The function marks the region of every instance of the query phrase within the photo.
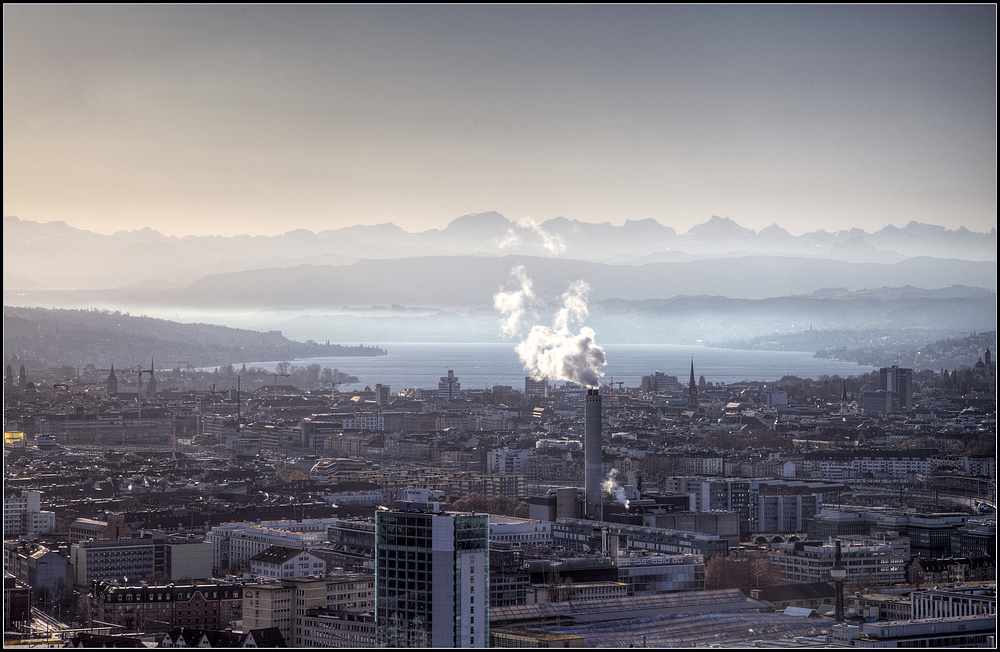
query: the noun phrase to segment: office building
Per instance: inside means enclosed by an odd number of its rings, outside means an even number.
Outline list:
[[[453,370],[448,370],[447,376],[441,377],[438,386],[438,399],[445,401],[455,400],[459,398],[461,387],[458,377],[455,376]]]
[[[489,515],[435,511],[425,503],[399,502],[396,509],[376,513],[376,625],[378,645],[384,647],[486,647],[489,641]]]
[[[904,538],[855,538],[843,537],[842,542],[842,564],[848,568],[847,582],[864,575],[872,577],[880,586],[906,582],[905,564],[909,556],[909,540]],[[812,541],[799,542],[773,543],[767,557],[781,570],[783,581],[787,583],[810,583],[831,580],[831,570],[835,564],[835,544]]]
[[[863,393],[863,409],[866,414],[876,415],[881,414],[898,414],[909,413],[913,411],[912,392],[912,369],[901,368],[894,366],[880,369],[878,390],[868,390]]]
[[[894,366],[880,369],[880,390],[894,394],[893,409],[895,413],[904,412],[908,413],[913,411],[912,394],[912,369]]]
[[[544,397],[548,395],[549,388],[548,385],[548,380],[544,378],[537,379],[527,375],[525,378],[525,384],[524,395],[527,397]]]
[[[209,579],[212,575],[212,546],[202,538],[190,536],[170,536],[158,531],[144,531],[141,537],[115,540],[87,540],[72,544],[69,553],[77,586],[88,586],[95,581],[116,581],[121,582],[150,580],[155,575],[165,577],[172,581]]]

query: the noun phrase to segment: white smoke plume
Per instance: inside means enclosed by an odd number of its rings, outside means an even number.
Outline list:
[[[557,255],[563,252],[566,248],[565,241],[561,235],[547,232],[539,225],[533,225],[531,227],[541,240],[543,247],[553,255]]]
[[[588,285],[582,281],[575,281],[562,296],[562,306],[555,314],[552,327],[533,325],[527,335],[515,348],[527,372],[534,377],[568,381],[589,387],[597,387],[603,373],[600,368],[606,364],[605,351],[595,343],[595,333],[590,327],[582,326],[577,334],[572,331],[572,323],[588,315],[587,303]],[[523,315],[529,306],[537,302],[523,267],[518,265],[512,271],[512,276],[520,282],[521,288],[512,292],[501,292],[494,296],[494,306],[505,316],[500,325],[507,336],[517,333]]]
[[[501,250],[520,244],[520,240],[514,228],[509,228],[506,233],[503,239],[497,240],[494,241],[495,246]]]
[[[528,278],[523,265],[517,265],[511,269],[511,277],[517,281],[519,285],[518,289],[508,292],[501,291],[494,296],[494,306],[503,316],[501,323],[501,328],[505,336],[512,337],[519,331],[521,319],[525,313],[536,301],[532,288],[532,281]]]
[[[611,496],[621,504],[627,508],[629,503],[624,489],[616,480],[618,472],[616,468],[612,468],[607,477],[602,483],[602,492]]]

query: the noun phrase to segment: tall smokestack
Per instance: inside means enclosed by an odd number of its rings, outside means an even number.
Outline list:
[[[603,520],[602,507],[602,453],[601,449],[602,441],[601,431],[602,425],[602,400],[598,389],[588,389],[585,399],[585,480],[586,514],[587,518],[595,520]]]

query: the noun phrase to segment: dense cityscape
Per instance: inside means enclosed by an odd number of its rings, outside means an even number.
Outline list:
[[[607,381],[594,388],[526,376],[523,387],[462,388],[461,369],[443,369],[437,388],[392,389],[390,382],[348,391],[329,368],[284,362],[275,369],[165,367],[5,369],[5,630],[8,644],[46,641],[79,645],[366,647],[537,647],[890,645],[986,645],[995,639],[995,362],[988,347],[972,367],[934,372],[891,366],[865,376],[715,384],[691,367],[673,374],[652,371],[637,388]]]
[[[997,648],[997,4],[231,4],[5,3],[3,10],[3,332],[4,648]]]

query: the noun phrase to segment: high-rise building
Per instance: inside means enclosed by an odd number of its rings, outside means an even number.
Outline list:
[[[548,380],[545,378],[534,378],[528,375],[525,379],[525,385],[524,394],[526,397],[537,396],[543,397],[548,395]]]
[[[389,404],[390,396],[390,386],[381,384],[376,384],[374,393],[376,406],[384,406]]]
[[[440,381],[438,387],[438,398],[447,401],[459,399],[461,389],[460,385],[459,378],[455,376],[453,370],[448,370],[446,377],[440,377]]]
[[[399,502],[394,510],[376,512],[376,620],[377,644],[381,647],[488,647],[489,640],[489,515],[483,514],[440,512],[420,502]]]
[[[863,394],[863,409],[866,414],[895,414],[911,412],[913,408],[912,399],[912,369],[898,367],[894,366],[880,369],[879,386],[878,390],[866,390]]]
[[[880,391],[893,393],[892,405],[894,412],[911,412],[913,408],[912,401],[912,369],[894,366],[880,369]]]

